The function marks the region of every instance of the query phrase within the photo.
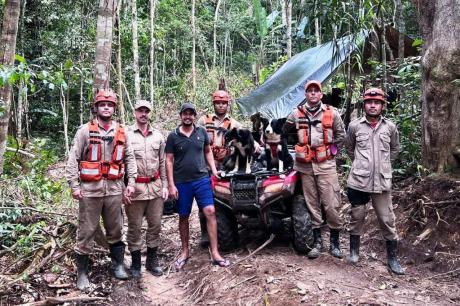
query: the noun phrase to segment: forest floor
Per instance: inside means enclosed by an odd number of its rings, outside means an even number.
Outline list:
[[[385,243],[380,234],[374,213],[370,209],[366,223],[366,233],[362,238],[359,263],[355,266],[348,264],[346,259],[337,259],[324,252],[320,258],[313,260],[295,252],[288,238],[277,237],[253,255],[248,256],[267,241],[268,237],[262,233],[250,232],[241,233],[241,246],[236,250],[225,254],[234,264],[227,269],[210,265],[208,250],[199,246],[199,225],[196,210],[191,214],[191,258],[182,270],[176,273],[173,263],[180,249],[180,242],[177,228],[178,220],[177,215],[164,216],[161,236],[160,261],[165,270],[165,276],[155,277],[144,271],[141,281],[116,281],[109,273],[110,261],[102,249],[92,257],[92,268],[90,276],[93,285],[89,293],[80,293],[73,286],[75,279],[75,267],[71,261],[70,251],[55,261],[53,265],[59,265],[59,273],[48,264],[42,267],[26,282],[21,280],[0,291],[0,305],[15,305],[25,303],[29,305],[52,305],[67,301],[68,305],[235,305],[344,305],[460,305],[460,297],[460,179],[434,177],[420,180],[406,180],[399,184],[393,193],[398,231],[401,238],[399,257],[407,274],[403,276],[391,275],[386,266]],[[343,234],[341,238],[342,251],[348,255],[348,234]],[[344,195],[342,210],[343,217],[347,220],[349,206]],[[4,255],[0,260],[0,268],[10,265],[12,259]],[[323,229],[323,240],[328,249],[328,231]],[[127,251],[125,261],[129,267],[130,257]],[[0,275],[4,281],[9,281],[8,275]]]

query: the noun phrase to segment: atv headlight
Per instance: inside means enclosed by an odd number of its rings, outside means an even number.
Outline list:
[[[278,183],[277,183],[266,186],[264,190],[267,193],[274,193],[279,192],[283,190],[284,183],[282,182]]]

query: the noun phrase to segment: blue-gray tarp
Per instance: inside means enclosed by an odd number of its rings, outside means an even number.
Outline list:
[[[368,33],[363,31],[357,35],[349,35],[337,40],[336,42],[329,42],[307,50],[295,55],[282,66],[268,79],[263,84],[246,96],[236,100],[236,102],[244,116],[249,116],[259,112],[266,118],[284,118],[297,106],[304,100],[304,84],[309,80],[318,80],[322,82],[326,81],[333,73],[358,47],[364,40]]]

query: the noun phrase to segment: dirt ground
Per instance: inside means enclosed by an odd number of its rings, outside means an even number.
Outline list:
[[[70,301],[65,305],[296,305],[300,304],[311,305],[460,305],[460,226],[458,213],[460,206],[460,179],[428,178],[421,181],[409,180],[399,183],[393,195],[398,223],[398,231],[401,238],[400,258],[407,275],[401,276],[393,275],[387,270],[385,244],[379,232],[376,218],[370,209],[366,224],[366,233],[362,238],[359,264],[355,266],[348,264],[346,260],[334,258],[325,251],[319,259],[311,260],[294,250],[288,238],[276,237],[264,247],[252,254],[270,238],[259,232],[240,232],[241,247],[224,255],[234,263],[228,268],[221,268],[210,265],[208,250],[199,247],[199,225],[196,210],[191,215],[191,258],[182,271],[176,273],[173,266],[174,259],[179,253],[180,245],[177,227],[178,219],[177,215],[164,216],[161,238],[160,259],[166,273],[161,277],[155,277],[144,271],[141,281],[115,281],[109,274],[109,260],[104,252],[92,257],[93,267],[90,276],[94,286],[88,296],[101,300],[80,300],[82,294],[71,286],[75,280],[75,271],[70,258],[63,263],[59,281],[51,279],[49,269],[44,269],[26,285],[18,284],[10,292],[10,296],[0,296],[0,305],[17,305],[29,300],[29,305],[54,305],[35,302],[44,300],[46,296],[75,297],[79,302]],[[341,237],[342,252],[348,254],[348,236],[344,233]],[[342,212],[347,221],[349,206],[344,196]],[[323,231],[323,240],[328,249],[328,231],[325,227]],[[32,294],[34,286],[44,283],[44,278],[49,287],[43,285]],[[62,284],[62,290],[49,285]],[[130,259],[128,252],[125,261],[129,267]]]

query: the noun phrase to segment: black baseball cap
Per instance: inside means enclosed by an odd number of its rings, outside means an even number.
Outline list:
[[[182,105],[180,110],[180,114],[186,110],[191,110],[196,116],[197,114],[197,112],[195,107],[194,104],[190,103],[191,102],[187,102]]]

